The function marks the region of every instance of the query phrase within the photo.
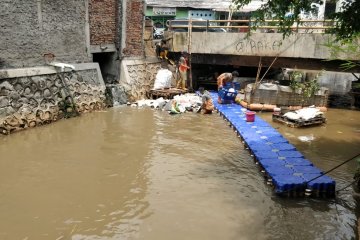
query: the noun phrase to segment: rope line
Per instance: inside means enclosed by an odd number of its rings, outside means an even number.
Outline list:
[[[336,166],[320,175],[306,182],[308,183],[317,179],[327,174],[328,173],[329,173],[345,164],[356,158],[360,156],[360,154],[359,154],[355,155],[355,156],[351,158]]]
[[[327,174],[347,163],[356,158],[360,156],[360,154],[358,154],[353,157],[336,166],[320,175],[308,181],[303,184],[305,186],[312,181],[313,181]],[[341,189],[336,191],[336,193],[342,191],[352,185],[352,184],[357,181],[355,180],[345,187]],[[295,187],[288,190],[284,191],[284,193],[287,193],[292,191],[293,190],[297,189],[299,187]]]

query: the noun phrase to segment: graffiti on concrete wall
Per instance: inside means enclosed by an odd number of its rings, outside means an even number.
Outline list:
[[[282,40],[271,40],[273,41],[267,40],[254,40],[249,38],[245,38],[237,42],[236,47],[236,51],[240,53],[263,53],[267,51],[272,52],[277,52],[281,50],[281,47],[283,43]]]
[[[97,80],[97,70],[86,70],[88,71],[72,72],[46,75],[34,76],[0,80],[0,134],[8,134],[14,131],[49,123],[65,117],[80,113],[103,109],[105,100],[104,89]]]

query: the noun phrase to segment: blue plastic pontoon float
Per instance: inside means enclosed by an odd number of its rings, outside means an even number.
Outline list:
[[[331,177],[324,175],[322,170],[316,167],[308,160],[276,130],[270,124],[258,117],[254,122],[247,122],[245,115],[246,109],[236,104],[220,104],[217,102],[218,94],[214,92],[211,95],[216,109],[223,118],[230,123],[230,125],[238,134],[245,146],[254,158],[255,162],[260,168],[261,172],[263,172],[268,183],[273,186],[275,193],[284,196],[318,196],[335,197],[335,182]]]

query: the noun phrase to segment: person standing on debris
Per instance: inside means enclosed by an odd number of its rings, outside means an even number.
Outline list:
[[[202,87],[200,87],[199,90],[200,96],[202,97],[202,101],[201,112],[204,114],[211,114],[213,112],[214,108],[213,102],[209,92]]]
[[[238,77],[239,75],[240,74],[236,71],[231,72],[233,73],[229,73],[227,72],[222,74],[218,77],[217,78],[217,83],[218,89],[222,88],[227,84],[225,83],[232,82],[234,78],[234,77]]]
[[[187,72],[190,68],[188,65],[188,56],[186,52],[182,52],[182,55],[179,60],[179,68],[178,66],[179,73],[179,77],[177,82],[177,86],[175,87],[185,90],[186,88],[187,76]]]

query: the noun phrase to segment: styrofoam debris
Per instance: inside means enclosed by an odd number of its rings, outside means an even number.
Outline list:
[[[307,107],[309,108],[305,108],[292,112],[288,112],[284,114],[284,116],[290,119],[295,120],[304,119],[302,120],[307,120],[323,115],[323,111],[322,113],[319,109],[312,107]]]
[[[315,138],[313,135],[309,135],[307,136],[299,136],[298,139],[303,142],[310,142],[316,139]]]
[[[188,94],[177,95],[173,97],[175,98],[171,100],[167,100],[163,98],[162,97],[155,100],[144,100],[146,99],[139,100],[134,104],[130,105],[133,107],[151,107],[155,109],[159,109],[167,111],[171,111],[172,109],[173,101],[175,101],[178,107],[179,114],[188,111],[192,111],[196,112],[202,104],[202,100],[200,96],[199,96],[195,94],[186,93]]]

